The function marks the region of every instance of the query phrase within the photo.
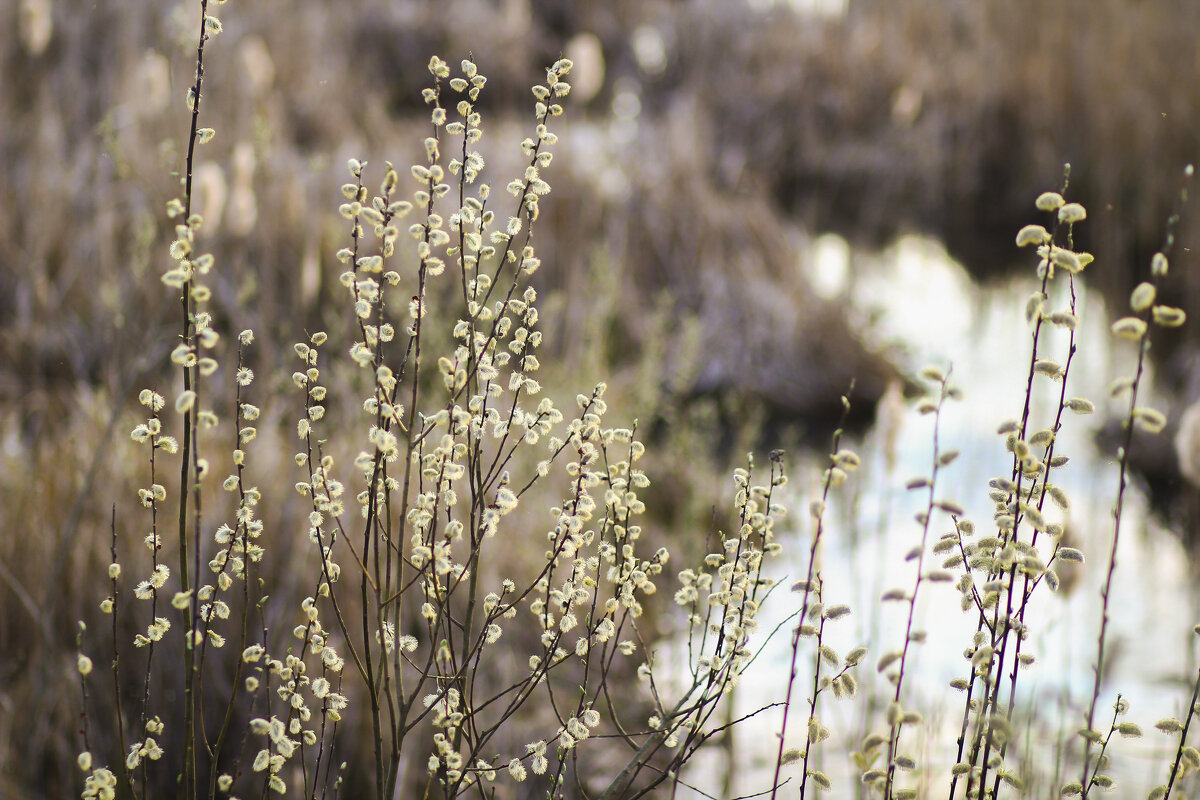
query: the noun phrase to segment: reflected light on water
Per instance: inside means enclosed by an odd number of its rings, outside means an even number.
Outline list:
[[[854,253],[836,237],[819,237],[809,261],[819,294],[845,297],[867,326],[870,344],[900,353],[901,367],[914,376],[928,363],[952,371],[952,380],[964,389],[964,400],[947,406],[941,420],[940,448],[961,450],[963,456],[939,474],[937,497],[956,500],[985,535],[993,512],[986,481],[1010,471],[1012,461],[995,429],[1003,420],[1020,417],[1033,330],[1024,317],[1025,301],[1039,287],[1033,276],[982,289],[932,240],[908,237],[878,256]],[[1022,650],[1038,657],[1018,683],[1017,715],[1032,714],[1033,723],[1018,722],[1019,744],[1049,756],[1030,777],[1047,791],[1057,739],[1082,727],[1092,684],[1100,611],[1100,589],[1107,566],[1118,477],[1115,456],[1096,452],[1094,429],[1123,410],[1106,394],[1109,381],[1133,370],[1133,346],[1111,341],[1108,316],[1100,296],[1076,285],[1079,325],[1066,395],[1091,398],[1098,408],[1094,416],[1066,415],[1055,450],[1072,458],[1053,478],[1071,497],[1066,537],[1088,557],[1076,574],[1063,573],[1063,590],[1054,596],[1043,586],[1034,594],[1026,617],[1032,631]],[[925,493],[903,491],[908,478],[930,474],[933,418],[908,411],[896,431],[873,430],[853,445],[865,463],[830,503],[819,560],[827,604],[849,603],[854,617],[830,624],[828,642],[841,654],[864,642],[872,651],[858,671],[862,693],[850,702],[823,695],[819,715],[835,736],[818,747],[820,768],[836,780],[832,797],[856,797],[848,752],[867,731],[884,731],[882,712],[893,689],[873,669],[879,654],[902,646],[907,605],[878,601],[884,590],[913,587],[915,564],[904,558],[921,540],[914,514],[924,510]],[[1158,782],[1167,737],[1155,738],[1154,721],[1180,712],[1190,694],[1180,682],[1194,670],[1189,654],[1196,605],[1181,544],[1149,518],[1142,494],[1127,490],[1110,616],[1107,681],[1103,684],[1097,724],[1107,726],[1118,691],[1131,702],[1127,719],[1147,730],[1146,739],[1120,742],[1112,772],[1127,790],[1145,790]],[[902,702],[925,715],[923,731],[905,733],[908,748],[926,768],[915,784],[932,793],[946,791],[964,698],[946,684],[968,673],[963,655],[975,630],[975,616],[962,613],[953,584],[922,584],[914,628],[928,632],[928,642],[910,649]],[[825,459],[793,453],[788,517],[781,526],[789,543],[776,574],[789,584],[805,574],[813,530],[807,507],[817,495]],[[771,710],[749,725],[738,741],[738,792],[760,791],[770,782],[781,712]],[[739,689],[738,712],[744,714],[783,696],[790,664],[789,622]],[[802,746],[811,688],[811,641],[801,651],[797,702],[790,713],[788,746]],[[1030,431],[1052,424],[1060,385],[1041,378],[1034,383]],[[1043,328],[1039,356],[1065,362],[1068,345],[1066,331]],[[777,596],[759,618],[768,632],[793,609],[795,596]],[[694,770],[697,778],[719,775],[724,759],[714,759]],[[1070,300],[1063,281],[1046,308],[1065,308]],[[930,543],[953,524],[942,514],[930,526]],[[896,437],[894,470],[881,455],[888,436]],[[798,787],[799,767],[784,771]]]

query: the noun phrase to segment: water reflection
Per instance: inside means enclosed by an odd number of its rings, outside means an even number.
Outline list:
[[[1011,459],[995,429],[1003,420],[1020,417],[1033,330],[1024,319],[1025,302],[1039,284],[1031,277],[982,289],[930,239],[907,238],[877,257],[855,253],[835,239],[823,237],[815,250],[812,278],[823,295],[844,297],[876,346],[894,350],[912,375],[929,363],[950,370],[966,397],[947,407],[941,422],[941,447],[962,450],[962,457],[939,475],[938,497],[956,499],[984,532],[992,516],[987,479],[1009,473]],[[1095,416],[1066,415],[1055,452],[1072,458],[1052,479],[1071,496],[1066,536],[1087,554],[1087,564],[1073,572],[1063,571],[1063,588],[1056,596],[1040,587],[1027,614],[1032,634],[1022,650],[1038,657],[1019,682],[1018,708],[1034,717],[1028,728],[1019,723],[1018,751],[1039,754],[1023,767],[1030,795],[1045,796],[1054,777],[1056,743],[1082,726],[1092,685],[1100,611],[1099,589],[1107,566],[1118,477],[1115,456],[1097,453],[1092,436],[1105,417],[1124,411],[1106,393],[1112,378],[1132,373],[1135,346],[1109,337],[1109,318],[1099,294],[1077,282],[1078,351],[1071,364],[1067,395],[1091,398],[1099,409]],[[908,411],[871,429],[857,448],[865,464],[830,505],[828,529],[819,554],[827,604],[849,603],[855,616],[828,626],[828,641],[840,654],[865,641],[873,653],[859,670],[863,692],[851,702],[822,695],[820,715],[835,736],[816,749],[818,766],[835,779],[834,797],[855,797],[861,789],[845,754],[867,730],[883,731],[882,710],[892,690],[873,668],[880,653],[903,645],[906,604],[878,602],[885,589],[912,586],[916,566],[904,557],[920,540],[921,529],[912,517],[924,508],[925,494],[904,492],[905,480],[930,473],[933,418]],[[1148,731],[1147,739],[1115,742],[1113,773],[1126,789],[1146,789],[1164,780],[1168,739],[1152,729],[1155,721],[1185,708],[1190,693],[1179,685],[1194,669],[1189,654],[1196,608],[1186,560],[1178,539],[1154,527],[1140,492],[1127,491],[1111,617],[1108,662],[1096,724],[1107,726],[1118,691],[1130,701],[1129,719]],[[962,613],[953,585],[924,583],[919,596],[915,628],[928,631],[928,643],[911,649],[902,702],[926,715],[923,730],[906,732],[907,749],[927,768],[902,784],[941,794],[945,789],[962,713],[962,695],[946,687],[950,680],[968,673],[963,654],[975,629],[975,616]],[[793,543],[777,574],[792,581],[804,574],[813,526],[805,510],[817,493],[823,460],[804,455],[791,461],[792,514],[785,526]],[[774,711],[738,740],[736,792],[755,792],[769,784],[780,714]],[[783,696],[791,654],[784,631],[739,691],[742,714]],[[1059,384],[1036,380],[1030,430],[1052,424]],[[802,664],[799,687],[803,702],[793,708],[788,746],[801,746],[812,679]],[[1043,328],[1039,357],[1067,361],[1066,331]],[[785,617],[789,598],[761,616],[765,632]],[[1065,308],[1069,298],[1063,280],[1046,307]],[[931,540],[951,527],[945,516],[931,525]],[[716,776],[722,767],[713,760],[696,771]]]

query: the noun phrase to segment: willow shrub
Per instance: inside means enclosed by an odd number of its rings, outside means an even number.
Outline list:
[[[171,360],[179,378],[175,390],[142,390],[143,418],[131,432],[144,449],[144,485],[138,490],[140,541],[125,541],[114,519],[104,612],[112,616],[111,683],[96,674],[95,637],[80,625],[84,797],[210,797],[363,795],[636,797],[686,785],[683,767],[703,746],[745,722],[778,734],[770,795],[832,788],[820,765],[837,759],[821,716],[826,696],[855,697],[865,646],[840,655],[826,641],[827,627],[851,610],[825,601],[818,556],[828,499],[861,463],[836,432],[819,498],[811,503],[812,542],[790,602],[791,672],[776,701],[739,719],[721,707],[772,632],[759,630],[757,612],[776,586],[763,567],[782,550],[775,533],[785,479],[781,452],[735,471],[734,529],[713,537],[701,562],[668,572],[669,551],[648,545],[640,523],[651,481],[639,464],[646,450],[634,424],[609,423],[603,382],[562,407],[542,391],[534,231],[544,202],[572,63],[559,59],[533,89],[534,126],[521,143],[526,168],[494,194],[486,181],[479,99],[488,82],[473,62],[429,61],[429,131],[422,161],[406,168],[349,161],[339,207],[347,239],[336,255],[352,342],[309,331],[294,345],[294,480],[260,469],[260,419],[251,330],[223,337],[210,283],[220,265],[204,249],[203,220],[193,210],[192,171],[216,130],[202,123],[204,58],[223,26],[201,1],[195,79],[186,96],[192,122],[181,196],[166,205],[177,231],[162,280],[182,310]],[[906,484],[925,498],[912,551],[913,578],[880,598],[907,607],[905,631],[874,663],[890,684],[887,708],[865,731],[841,733],[867,795],[903,799],[943,766],[918,762],[915,731],[926,722],[905,691],[912,650],[926,639],[915,623],[916,598],[930,584],[951,583],[977,627],[963,666],[961,724],[946,778],[950,797],[1020,796],[1031,768],[1013,747],[1020,668],[1033,664],[1026,607],[1035,592],[1057,590],[1059,564],[1084,560],[1081,551],[1061,543],[1069,497],[1053,480],[1068,462],[1055,443],[1069,413],[1090,413],[1093,403],[1067,392],[1076,347],[1076,276],[1091,259],[1071,244],[1086,211],[1049,191],[1035,201],[1051,224],[1025,226],[1016,244],[1036,248],[1040,288],[1027,305],[1031,341],[1024,407],[998,429],[1012,468],[988,484],[995,512],[985,527],[970,522],[961,503],[939,492],[939,477],[959,456],[938,434],[942,408],[960,394],[948,371],[927,369],[917,410],[933,419],[929,471]],[[1166,418],[1137,401],[1151,332],[1184,323],[1184,311],[1157,303],[1158,285],[1167,276],[1170,238],[1112,332],[1138,346],[1137,372],[1113,388],[1129,396],[1091,699],[1077,749],[1064,746],[1079,775],[1060,788],[1067,796],[1107,788],[1114,737],[1138,735],[1120,699],[1109,723],[1099,718],[1107,623],[1132,436],[1161,432]],[[1179,774],[1200,764],[1200,753],[1186,744],[1188,718],[1159,723],[1179,743],[1154,797],[1168,796]],[[341,358],[357,373],[353,417],[332,420],[327,365]],[[653,609],[673,602],[685,615],[674,658],[658,661]],[[306,548],[313,568],[274,590],[264,566]],[[292,504],[299,535],[265,530],[258,509]],[[1051,419],[1033,419],[1030,397],[1045,382],[1059,398]],[[1049,326],[1067,330],[1066,353],[1046,352]],[[149,568],[122,569],[130,549],[145,546]],[[138,620],[134,640],[122,636],[116,618]],[[799,732],[787,728],[791,708],[807,721]],[[112,690],[111,702],[97,707],[95,693]]]

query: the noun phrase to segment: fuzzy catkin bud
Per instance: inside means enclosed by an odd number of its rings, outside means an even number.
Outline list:
[[[1186,314],[1184,310],[1179,308],[1167,306],[1158,305],[1153,307],[1152,312],[1153,321],[1157,324],[1164,327],[1179,327],[1183,325],[1186,320]]]
[[[1055,380],[1061,380],[1065,374],[1065,370],[1059,363],[1049,359],[1038,359],[1034,365],[1034,372],[1045,376]]]
[[[1038,210],[1050,212],[1056,211],[1063,206],[1065,201],[1061,194],[1054,192],[1044,192],[1035,200],[1035,205]]]
[[[1148,407],[1138,407],[1133,410],[1133,416],[1135,424],[1143,430],[1149,433],[1156,434],[1162,431],[1165,427],[1167,423],[1167,419],[1163,413],[1155,409]]]
[[[1060,267],[1072,273],[1078,273],[1083,269],[1083,265],[1080,260],[1074,252],[1059,248],[1055,248],[1053,253],[1052,260],[1056,267]]]
[[[1019,247],[1034,246],[1048,243],[1051,239],[1049,232],[1041,225],[1032,224],[1022,227],[1016,237],[1016,245]]]
[[[1086,210],[1081,204],[1075,203],[1070,203],[1062,206],[1058,209],[1058,217],[1059,221],[1067,224],[1072,224],[1083,221],[1086,217]]]
[[[1156,290],[1153,284],[1146,282],[1141,282],[1132,292],[1130,303],[1131,309],[1135,312],[1139,313],[1147,309],[1153,304],[1156,297]]]
[[[1162,277],[1167,275],[1169,268],[1169,263],[1167,257],[1161,252],[1156,252],[1151,260],[1151,275],[1158,277]]]
[[[1134,317],[1124,317],[1111,324],[1111,330],[1114,336],[1121,338],[1135,341],[1140,340],[1145,333],[1146,329],[1146,323],[1141,319]]]

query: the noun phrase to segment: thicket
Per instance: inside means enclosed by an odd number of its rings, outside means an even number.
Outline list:
[[[1137,348],[1136,370],[1112,385],[1126,405],[1109,549],[1092,557],[1105,571],[1090,693],[1078,736],[1063,735],[1053,757],[1027,752],[1018,700],[1034,662],[1032,597],[1059,589],[1061,564],[1083,562],[1083,552],[1062,542],[1070,500],[1057,481],[1069,458],[1056,445],[1062,427],[1095,405],[1069,391],[1076,350],[1078,276],[1092,260],[1072,240],[1087,214],[1064,185],[1035,199],[1047,222],[1021,228],[1015,244],[1032,248],[1040,287],[1027,304],[1028,366],[1023,405],[997,431],[1011,469],[989,481],[993,517],[975,523],[941,487],[960,454],[941,435],[942,410],[961,394],[950,369],[926,368],[916,410],[932,422],[928,470],[905,484],[924,499],[913,528],[912,575],[879,599],[903,607],[906,624],[881,653],[834,651],[828,634],[852,609],[827,600],[819,550],[832,524],[828,506],[863,461],[836,431],[807,517],[786,523],[805,530],[808,548],[787,558],[804,576],[780,585],[771,566],[785,549],[785,454],[776,450],[733,471],[733,511],[690,560],[680,564],[641,521],[656,487],[641,465],[646,449],[637,421],[610,421],[604,382],[559,405],[538,379],[544,342],[533,275],[543,268],[533,238],[549,192],[557,123],[570,99],[570,60],[558,59],[532,89],[533,121],[521,147],[525,169],[493,193],[478,145],[486,130],[479,107],[488,80],[468,58],[455,67],[434,56],[422,95],[430,120],[422,159],[409,167],[349,160],[337,207],[346,231],[338,260],[346,323],[339,330],[298,330],[289,372],[294,412],[265,407],[272,367],[253,369],[254,331],[233,329],[213,290],[222,265],[206,251],[204,221],[193,204],[196,167],[221,128],[204,118],[205,68],[223,25],[201,0],[194,80],[185,95],[191,122],[179,196],[166,204],[176,234],[161,281],[179,303],[174,386],[141,390],[142,419],[130,433],[143,452],[139,509],[119,498],[113,508],[102,625],[79,623],[77,667],[83,712],[78,759],[86,797],[428,796],[625,798],[695,791],[728,798],[731,786],[694,785],[688,764],[704,747],[719,753],[737,728],[777,737],[762,795],[1017,797],[1033,792],[1085,796],[1113,787],[1112,752],[1142,733],[1104,686],[1111,595],[1128,488],[1127,457],[1134,438],[1162,432],[1166,416],[1139,400],[1151,337],[1185,322],[1185,311],[1157,302],[1174,246],[1174,223],[1112,332]],[[946,742],[909,691],[913,653],[927,638],[916,616],[918,596],[948,583],[977,625],[953,688],[961,692],[961,714]],[[729,700],[772,636],[790,642],[791,674],[774,702],[739,715]],[[1185,715],[1157,724],[1173,745],[1150,797],[1167,798],[1200,767],[1200,751],[1187,742],[1200,690],[1199,674]],[[867,667],[885,677],[885,702],[860,730],[833,731],[830,703],[859,701]],[[289,508],[290,526],[267,530],[259,510],[269,504]],[[785,607],[778,627],[759,625],[764,605]],[[949,753],[921,756],[926,731]],[[1063,353],[1047,345],[1051,327],[1066,331]],[[279,449],[287,448],[295,476],[279,474]],[[1035,395],[1053,398],[1051,416],[1039,419]]]

